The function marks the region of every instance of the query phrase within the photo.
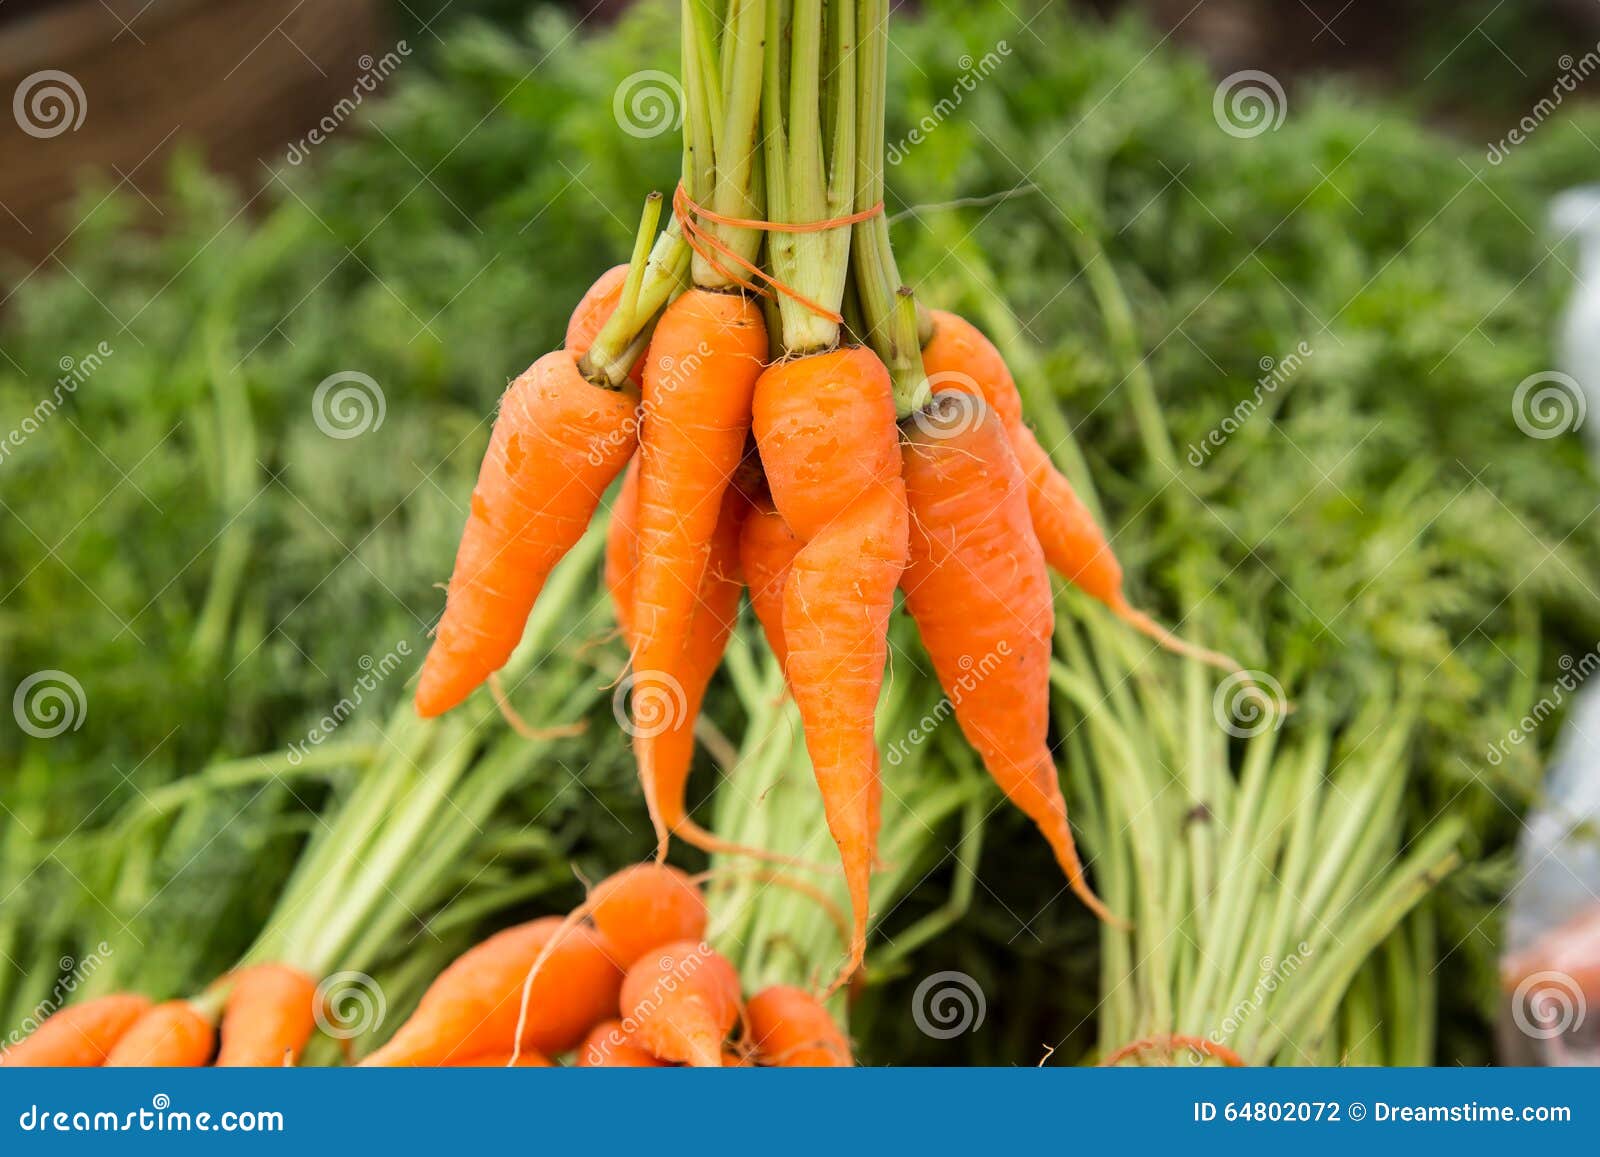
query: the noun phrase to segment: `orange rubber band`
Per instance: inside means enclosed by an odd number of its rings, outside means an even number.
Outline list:
[[[675,205],[681,193],[681,203],[691,209],[695,215],[720,225],[771,232],[802,233],[818,232],[859,223],[884,212],[885,204],[881,200],[873,206],[855,213],[821,221],[801,223],[784,223],[727,216],[711,211],[689,198],[680,181],[675,198]]]
[[[809,233],[850,226],[884,212],[883,201],[864,210],[828,220],[804,223],[782,223],[728,216],[708,210],[693,200],[680,181],[674,193],[673,205],[686,241],[694,251],[720,274],[753,293],[766,296],[767,290],[728,268],[704,245],[767,283],[768,287],[782,293],[818,315],[836,324],[843,323],[842,315],[805,296],[773,275],[743,257],[699,224],[694,218],[702,218],[718,225],[772,232]]]
[[[1187,1048],[1216,1060],[1225,1066],[1236,1068],[1250,1066],[1232,1049],[1205,1038],[1181,1034],[1172,1034],[1146,1038],[1132,1042],[1116,1050],[1101,1061],[1101,1067],[1111,1067],[1137,1054],[1157,1049],[1172,1051],[1178,1048]]]

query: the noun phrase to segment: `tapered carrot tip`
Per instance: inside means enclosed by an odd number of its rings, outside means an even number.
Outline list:
[[[1229,655],[1191,643],[1178,636],[1146,613],[1134,608],[1119,591],[1108,602],[1108,606],[1118,618],[1169,652],[1198,661],[1231,674],[1243,673],[1244,668]]]
[[[672,833],[693,847],[708,854],[749,859],[796,869],[831,875],[838,875],[840,869],[795,856],[723,839],[685,816],[672,827]]]
[[[633,1035],[638,1044],[659,1058],[700,1067],[721,1067],[724,1041],[740,1017],[738,976],[729,961],[702,943],[683,941],[654,950],[629,970],[622,984],[621,1007],[625,1020],[634,1026]]]
[[[1006,797],[1031,818],[1048,841],[1072,891],[1102,920],[1121,925],[1089,887],[1073,838],[1054,760],[1048,747],[1049,689],[1047,675],[1054,634],[1054,601],[1042,544],[1034,531],[1022,470],[1002,423],[991,406],[958,392],[941,392],[923,410],[929,421],[908,422],[901,456],[912,525],[904,583],[905,600],[961,729]]]

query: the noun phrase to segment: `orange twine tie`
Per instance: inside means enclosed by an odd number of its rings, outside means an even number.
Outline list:
[[[692,250],[720,274],[754,294],[767,296],[770,288],[784,294],[813,312],[835,323],[843,322],[842,315],[809,298],[739,254],[700,224],[697,218],[727,227],[796,234],[818,232],[850,226],[869,219],[884,211],[882,200],[869,208],[846,215],[815,222],[789,223],[734,217],[714,212],[694,202],[680,181],[674,193],[673,205],[685,238]],[[719,255],[729,259],[742,269],[766,282],[766,288],[731,270],[719,260]]]

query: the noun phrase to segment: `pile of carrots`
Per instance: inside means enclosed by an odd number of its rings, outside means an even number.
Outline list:
[[[1232,661],[1183,642],[1130,605],[1107,537],[1025,423],[1015,383],[996,347],[959,315],[920,308],[897,274],[883,210],[883,113],[888,0],[686,1],[684,8],[685,167],[668,228],[655,240],[661,198],[651,196],[632,263],[605,272],[573,312],[564,347],[540,358],[506,390],[473,494],[442,617],[415,698],[424,717],[452,709],[508,660],[549,572],[581,535],[615,482],[606,577],[631,654],[632,689],[656,685],[671,717],[631,729],[645,801],[664,857],[672,834],[709,851],[739,851],[693,823],[684,806],[696,716],[746,592],[795,701],[850,895],[854,928],[836,986],[863,965],[881,792],[874,728],[897,592],[902,595],[964,733],[1005,795],[1040,827],[1073,889],[1099,916],[1112,918],[1084,880],[1047,736],[1054,571],[1168,649],[1226,668]]]
[[[728,960],[705,943],[709,914],[699,883],[675,868],[652,863],[626,868],[593,887],[587,901],[566,918],[546,917],[501,931],[458,957],[429,987],[415,1011],[384,1045],[358,1062],[363,1066],[548,1067],[565,1054],[579,1067],[745,1066],[840,1067],[853,1065],[850,1043],[818,998],[798,988],[773,985],[744,999],[737,974]],[[114,993],[58,1012],[0,1059],[0,1066],[274,1066],[295,1064],[317,1025],[317,986],[308,976],[281,965],[246,967],[227,980],[219,1030],[206,1012],[207,998],[153,1004],[141,996]]]
[[[269,963],[246,966],[221,981],[214,991],[194,1000],[178,999],[155,1004],[140,994],[114,993],[57,1011],[26,1039],[0,1054],[0,1067],[263,1067],[295,1064],[316,1027],[318,1007],[317,982],[302,971],[287,965]]]

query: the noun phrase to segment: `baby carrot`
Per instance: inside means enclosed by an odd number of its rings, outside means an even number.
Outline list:
[[[940,388],[980,394],[999,418],[1025,477],[1030,518],[1049,566],[1133,627],[1168,650],[1232,672],[1240,668],[1230,657],[1186,642],[1127,602],[1122,569],[1098,523],[1023,420],[1020,398],[1014,380],[1000,353],[975,326],[955,314],[933,310],[934,332],[922,353],[925,372]]]
[[[785,586],[783,622],[787,674],[801,717],[830,832],[839,850],[852,906],[852,933],[841,981],[858,970],[864,959],[871,869],[875,858],[874,790],[878,759],[873,725],[887,657],[887,625],[906,559],[908,519],[890,377],[880,360],[867,349],[851,348],[779,362],[763,373],[755,395],[754,428],[775,508],[804,545],[796,553]]]
[[[621,1004],[624,1019],[637,1043],[658,1058],[702,1067],[722,1067],[723,1044],[739,1017],[739,984],[736,972],[725,958],[700,942],[682,941],[652,951],[630,969],[622,985]]]
[[[104,1067],[199,1067],[209,1064],[215,1045],[215,1030],[212,1023],[186,1000],[174,1000],[150,1007],[121,1037],[106,1055]]]
[[[366,1066],[387,1067],[439,1065],[489,1052],[511,1052],[515,1048],[523,981],[536,957],[559,929],[563,933],[533,985],[521,1045],[552,1057],[570,1050],[596,1022],[616,1013],[621,972],[601,934],[585,926],[564,929],[561,918],[547,917],[502,931],[459,956],[429,987],[415,1012],[389,1042],[360,1062]]]
[[[597,884],[588,895],[589,915],[611,948],[614,960],[625,970],[646,954],[662,945],[685,940],[698,941],[704,934],[710,917],[701,890],[679,869],[653,862],[625,868]]]
[[[723,498],[743,457],[751,421],[752,395],[768,350],[762,310],[742,294],[695,289],[687,291],[668,306],[652,337],[644,375],[636,531],[638,556],[633,593],[633,670],[642,679],[668,678],[679,667],[693,635],[692,624],[715,535],[725,516]],[[658,858],[665,858],[673,818],[663,814],[662,788],[657,771],[662,733],[651,727],[634,736],[640,774],[658,841]]]
[[[903,460],[907,499],[912,513],[909,560],[902,583],[906,603],[962,730],[1005,795],[1041,828],[1074,892],[1102,919],[1112,918],[1085,882],[1047,737],[1049,709],[1047,677],[1054,627],[1053,598],[1042,550],[1030,524],[1024,481],[999,419],[980,399],[949,391],[936,395],[924,412],[930,421],[906,421]]]
[[[415,701],[419,713],[430,718],[452,708],[504,664],[520,639],[528,616],[549,573],[583,533],[604,492],[630,459],[636,444],[634,406],[627,394],[597,387],[583,378],[570,351],[555,351],[538,360],[505,392],[474,492],[437,634],[423,666]]]
[[[808,992],[790,986],[774,985],[753,996],[745,1009],[750,1038],[762,1060],[767,1064],[780,1067],[852,1067],[854,1063],[848,1040],[820,1002]]]
[[[0,1051],[0,1067],[93,1067],[102,1065],[117,1042],[152,1005],[146,997],[132,994],[111,994],[62,1009],[47,1018],[20,1043]]]
[[[282,964],[266,963],[243,968],[236,975],[225,1006],[220,1030],[221,1044],[215,1063],[216,1067],[272,1067],[295,1064],[315,1028],[317,982],[300,970]]]

